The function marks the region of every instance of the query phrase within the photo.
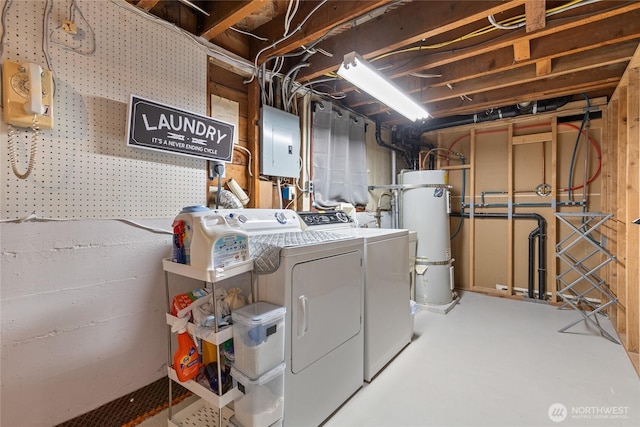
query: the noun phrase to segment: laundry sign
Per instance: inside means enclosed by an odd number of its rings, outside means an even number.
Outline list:
[[[171,152],[177,154],[195,157],[225,161],[231,161],[232,157],[234,134],[235,129],[234,125],[205,116],[185,111],[163,104],[148,100],[132,95],[129,108],[127,132],[127,145],[143,148]]]

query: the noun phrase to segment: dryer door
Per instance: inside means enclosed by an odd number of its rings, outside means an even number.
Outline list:
[[[292,282],[291,368],[293,373],[298,373],[359,333],[362,327],[363,279],[362,254],[357,251],[297,264],[293,267]]]

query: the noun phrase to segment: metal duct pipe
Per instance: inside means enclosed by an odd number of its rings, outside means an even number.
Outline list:
[[[544,300],[546,295],[546,219],[541,215],[534,213],[512,213],[511,216],[514,219],[521,219],[536,220],[538,224],[537,228],[532,231],[529,236],[529,244],[528,289],[529,297],[533,299],[534,291],[534,282],[533,284],[534,275],[533,271],[534,251],[533,245],[531,242],[532,238],[538,237],[538,272],[539,276],[538,299]],[[473,218],[508,219],[510,215],[507,213],[475,213]],[[452,212],[449,216],[468,218],[470,217],[470,213]]]

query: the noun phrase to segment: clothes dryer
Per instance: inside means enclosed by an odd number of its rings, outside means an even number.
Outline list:
[[[364,241],[362,237],[348,236],[326,231],[302,232],[297,214],[290,210],[264,209],[241,209],[237,210],[218,210],[225,215],[231,215],[237,219],[248,234],[251,255],[256,258],[254,272],[257,279],[257,299],[286,307],[285,330],[284,426],[318,426],[363,385],[364,353],[363,313]],[[258,259],[258,252],[264,254],[266,259]]]
[[[365,277],[364,282],[364,366],[363,377],[368,383],[405,347],[410,343],[413,330],[410,311],[410,295],[411,289],[410,272],[407,266],[409,262],[409,230],[403,229],[355,228],[352,219],[341,211],[329,211],[321,212],[298,212],[304,230],[322,230],[335,232],[351,238],[364,238]]]

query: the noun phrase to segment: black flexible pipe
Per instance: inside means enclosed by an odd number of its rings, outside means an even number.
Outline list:
[[[538,273],[539,275],[538,298],[544,300],[546,296],[546,220],[542,215],[534,213],[512,213],[511,216],[514,219],[523,219],[536,220],[538,224],[537,228],[532,231],[529,236],[529,262],[528,293],[530,298],[533,298],[533,291],[534,287],[533,280],[534,276],[533,269],[533,263],[534,257],[533,253],[532,236],[538,238]],[[509,219],[509,213],[475,213],[473,218]],[[468,218],[470,217],[470,213],[452,212],[449,216]]]

